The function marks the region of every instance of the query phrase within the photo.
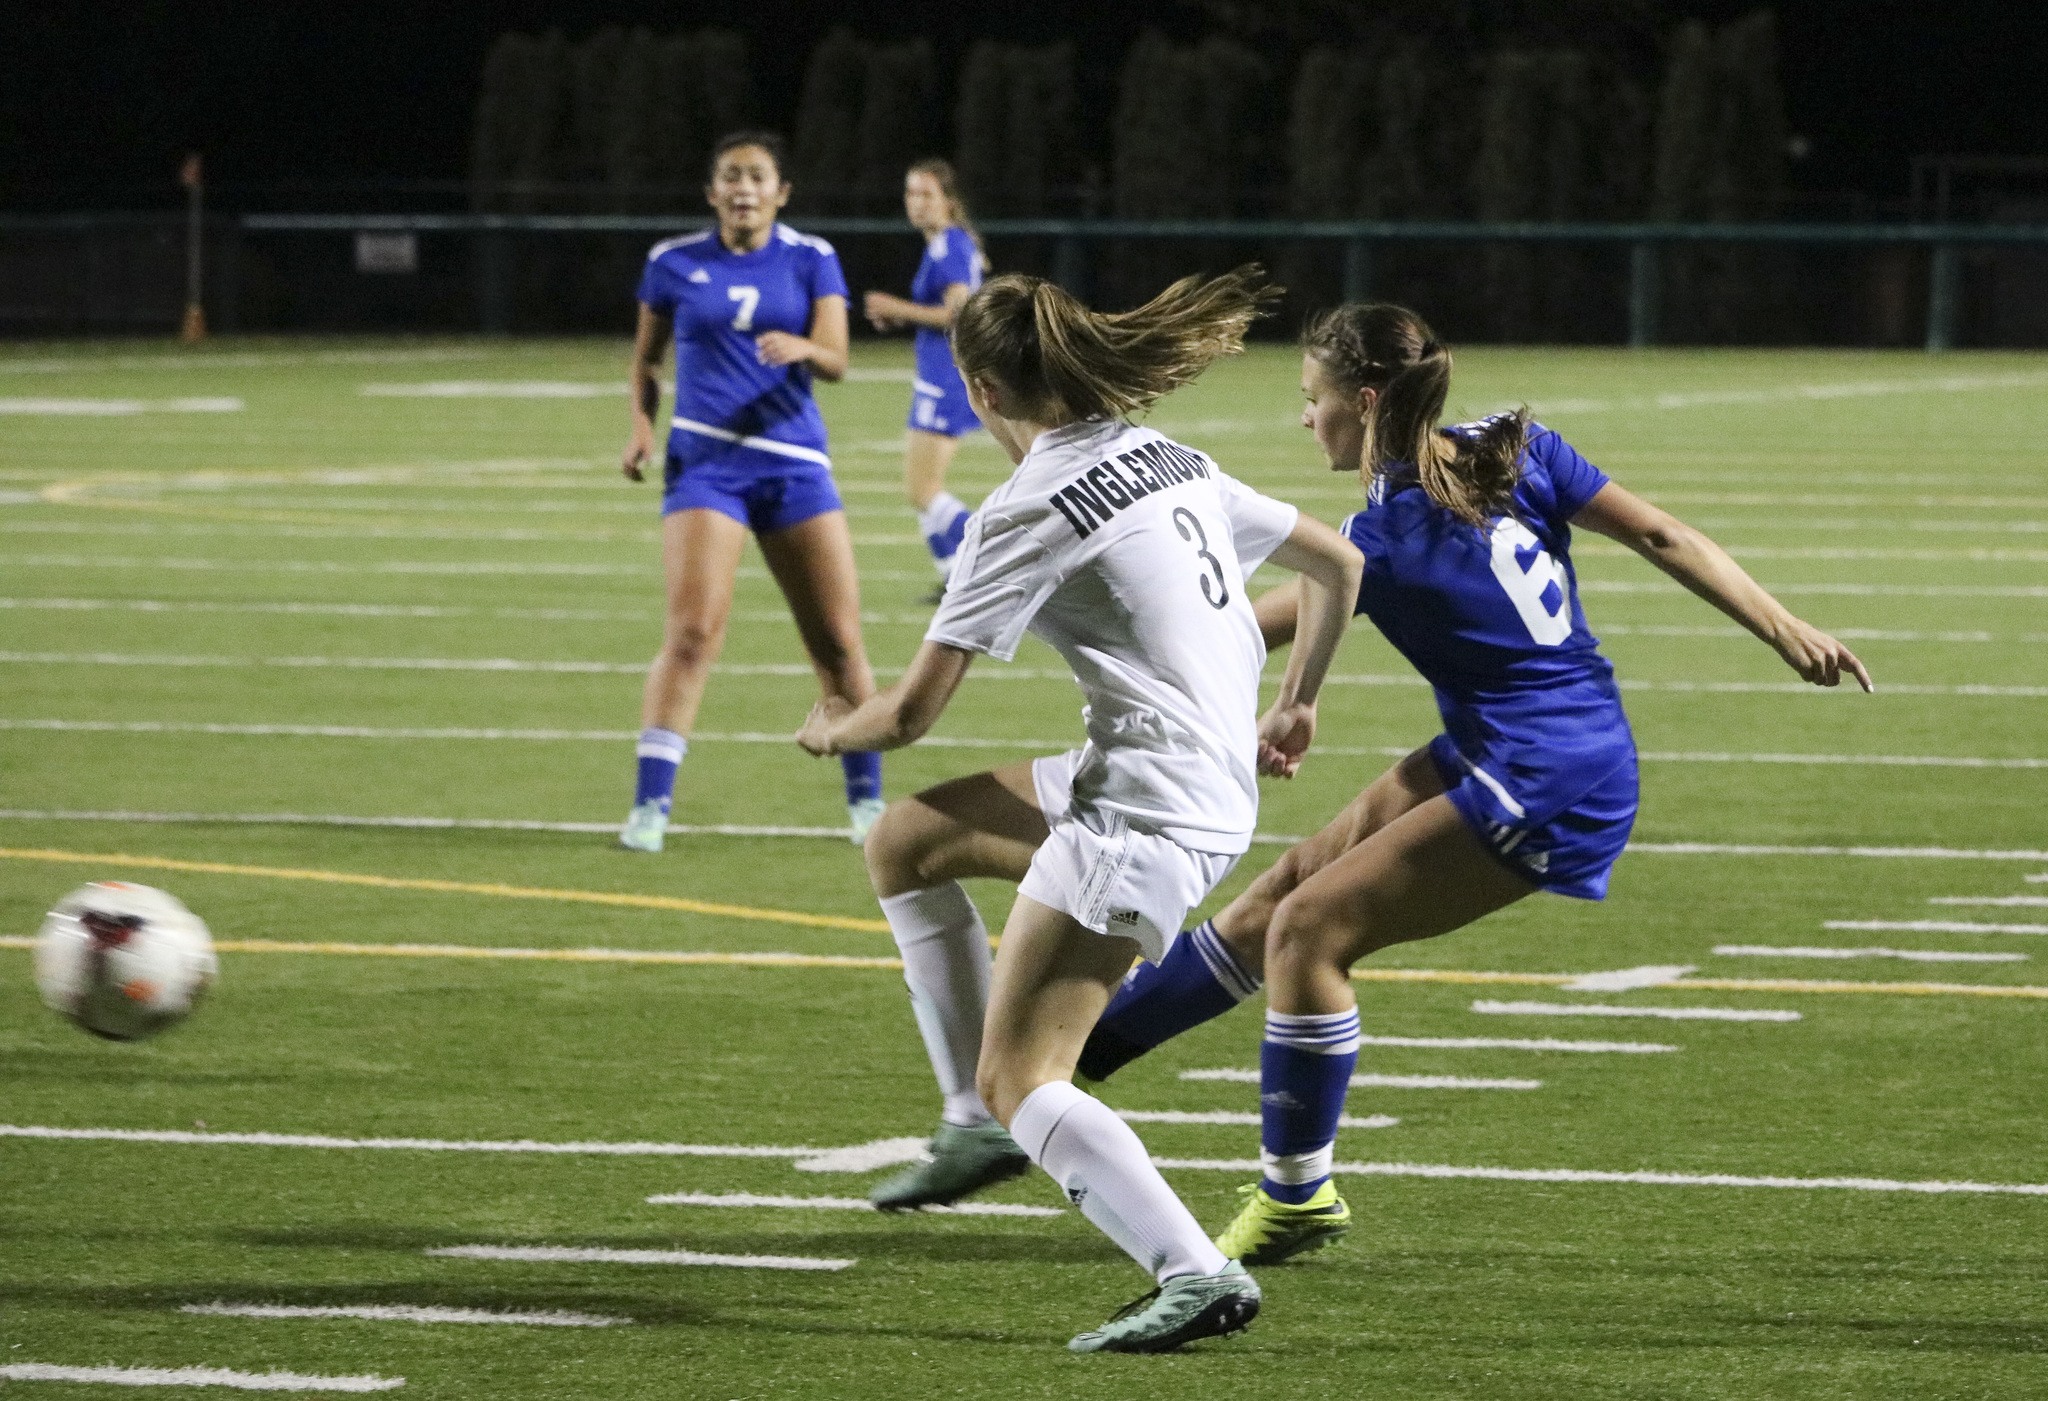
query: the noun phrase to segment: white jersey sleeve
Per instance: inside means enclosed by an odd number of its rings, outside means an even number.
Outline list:
[[[926,640],[1010,662],[1028,626],[1060,583],[1061,572],[1051,551],[1028,529],[1005,516],[984,510],[971,516],[954,560],[940,606],[925,635]]]
[[[1234,546],[1245,580],[1291,535],[1300,515],[1297,507],[1260,494],[1219,470],[1217,474],[1218,494],[1232,530]]]

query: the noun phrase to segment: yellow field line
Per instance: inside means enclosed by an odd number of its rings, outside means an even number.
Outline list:
[[[901,970],[900,958],[802,954],[779,952],[630,950],[598,948],[556,949],[404,943],[388,944],[333,941],[288,942],[264,939],[224,939],[214,941],[217,952],[360,956],[396,958],[450,958],[558,962]],[[0,948],[24,949],[33,947],[34,939],[17,936],[0,936]]]
[[[279,868],[121,854],[73,852],[60,850],[0,848],[0,859],[150,869],[307,881],[388,889],[577,903],[682,912],[819,928],[887,933],[885,921],[701,901],[683,897],[515,886],[503,884],[400,877],[310,869]]]
[[[673,965],[901,970],[901,959],[875,956],[811,955],[779,952],[626,950],[597,948],[548,949],[411,943],[291,942],[262,939],[218,940],[214,946],[222,952],[366,956],[370,957],[499,959],[525,961]],[[1828,980],[1687,978],[1664,986],[1676,990],[1697,989],[1818,994],[1861,993],[1918,996],[1958,995],[1983,997],[2048,999],[2048,987],[2027,985],[1980,985],[1933,983],[1884,983]],[[1447,969],[1354,968],[1355,981],[1462,985],[1501,984],[1556,986],[1571,982],[1578,975]],[[0,949],[31,949],[36,941],[23,936],[0,936]]]
[[[59,482],[46,485],[38,493],[47,504],[147,512],[184,517],[239,522],[327,526],[367,525],[394,518],[388,514],[375,518],[306,510],[271,510],[247,508],[191,506],[154,499],[107,497],[92,494],[95,488],[108,485],[162,484],[149,479],[109,479]]]

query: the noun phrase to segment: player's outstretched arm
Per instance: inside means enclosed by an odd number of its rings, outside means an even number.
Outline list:
[[[902,679],[855,707],[838,697],[827,697],[816,704],[796,738],[801,747],[815,756],[887,750],[907,746],[925,735],[943,712],[966,673],[974,653],[939,643],[924,642]]]
[[[1866,693],[1875,689],[1865,665],[1840,641],[1794,616],[1709,537],[1610,481],[1573,517],[1571,523],[1627,545],[1690,590],[1728,615],[1775,649],[1790,667],[1812,684],[1832,687],[1851,674]]]
[[[645,464],[654,457],[657,439],[655,419],[659,409],[661,368],[672,327],[672,319],[641,303],[638,308],[634,346],[629,371],[629,395],[632,423],[628,444],[621,455],[622,473],[635,482],[643,480]]]
[[[1273,562],[1299,573],[1294,643],[1279,693],[1260,725],[1260,770],[1272,776],[1293,777],[1314,736],[1317,697],[1352,614],[1362,578],[1364,557],[1346,538],[1317,519],[1300,515],[1291,534],[1271,556]]]

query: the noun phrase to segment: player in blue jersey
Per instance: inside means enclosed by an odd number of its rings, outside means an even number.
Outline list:
[[[635,803],[619,838],[631,850],[660,851],[667,827],[676,773],[724,636],[745,536],[751,530],[788,603],[824,694],[858,704],[875,689],[861,636],[855,559],[841,499],[833,481],[825,425],[811,390],[814,377],[840,380],[848,363],[847,285],[832,246],[777,222],[789,195],[779,137],[745,131],[722,139],[714,151],[706,194],[717,215],[717,228],[655,245],[642,276],[630,381],[633,425],[621,468],[636,482],[655,452],[662,358],[672,338],[677,359],[675,397],[664,462],[663,552],[667,599],[664,639],[644,686]],[[883,809],[879,754],[842,756],[852,837],[860,843]]]
[[[980,427],[952,355],[947,334],[962,304],[981,284],[987,264],[950,164],[939,158],[915,163],[906,174],[904,198],[907,220],[926,238],[925,252],[913,280],[910,300],[873,290],[864,297],[864,313],[878,331],[915,327],[915,363],[905,462],[905,489],[944,584],[971,512],[959,499],[945,490],[945,480],[961,435]]]
[[[1383,947],[1449,933],[1540,890],[1600,900],[1637,808],[1636,750],[1614,677],[1582,613],[1569,548],[1574,525],[1622,542],[1756,634],[1808,682],[1833,687],[1846,673],[1871,690],[1868,671],[1842,643],[1793,616],[1708,538],[1612,482],[1554,432],[1518,413],[1439,430],[1452,358],[1415,313],[1387,305],[1349,305],[1313,323],[1304,341],[1304,417],[1333,469],[1361,474],[1367,503],[1343,528],[1367,559],[1358,606],[1433,686],[1445,732],[1392,767],[1319,833],[1292,849],[1224,910],[1129,977],[1091,1035],[1079,1071],[1098,1080],[1167,1038],[1225,1011],[1267,980],[1270,1001],[1261,1059],[1263,1179],[1216,1243],[1227,1256],[1268,1264],[1341,1237],[1351,1214],[1330,1179],[1335,1135],[1360,1042],[1350,966]],[[1295,600],[1285,587],[1258,601],[1269,646],[1289,640]]]

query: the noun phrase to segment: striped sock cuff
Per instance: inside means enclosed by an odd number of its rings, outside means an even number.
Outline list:
[[[658,727],[648,727],[641,733],[636,748],[637,757],[659,759],[679,764],[687,752],[687,740],[678,733]]]
[[[1214,981],[1235,1000],[1242,1001],[1261,987],[1261,979],[1245,968],[1228,945],[1216,931],[1212,921],[1205,921],[1187,935]]]
[[[1346,1012],[1333,1014],[1287,1014],[1269,1010],[1266,1017],[1265,1038],[1267,1042],[1325,1055],[1354,1054],[1360,1047],[1360,1023],[1356,1008]]]
[[[1334,1141],[1304,1153],[1278,1154],[1262,1148],[1260,1157],[1264,1177],[1274,1183],[1286,1185],[1301,1185],[1318,1182],[1332,1175],[1334,1159]]]

